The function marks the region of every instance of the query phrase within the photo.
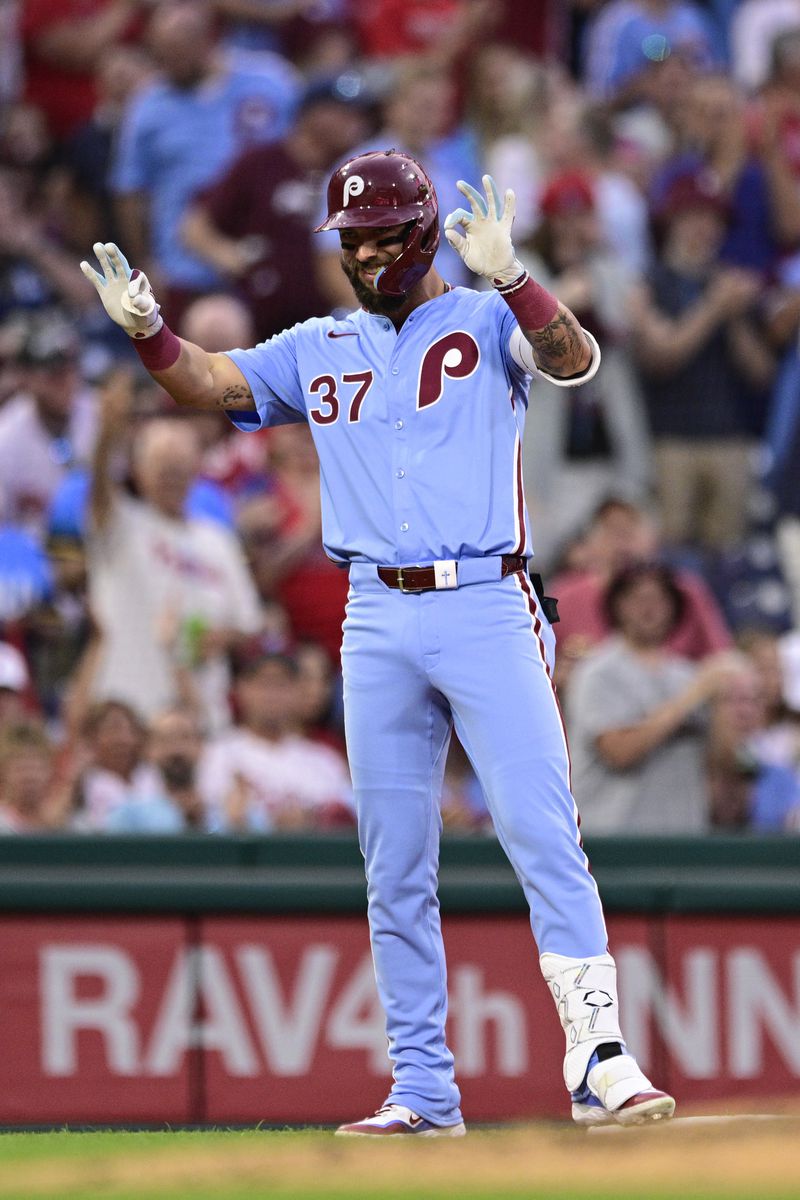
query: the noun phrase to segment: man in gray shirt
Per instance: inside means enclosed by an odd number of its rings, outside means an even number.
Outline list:
[[[681,615],[683,597],[667,567],[645,563],[626,568],[612,579],[604,596],[610,625],[616,632],[579,664],[570,682],[567,707],[575,796],[581,812],[582,830],[592,833],[696,833],[708,827],[704,704],[723,689],[732,668],[732,655],[726,652],[709,657],[700,666],[673,654],[665,644]]]

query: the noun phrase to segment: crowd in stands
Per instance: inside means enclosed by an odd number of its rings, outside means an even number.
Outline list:
[[[0,0],[0,832],[172,833],[351,829],[355,824],[343,734],[339,651],[348,580],[321,548],[318,468],[309,430],[296,424],[243,436],[221,415],[179,411],[143,369],[77,269],[95,241],[115,241],[149,277],[170,326],[212,352],[254,344],[305,318],[356,307],[333,234],[317,235],[329,172],[353,152],[393,146],[419,157],[435,181],[442,215],[462,203],[454,184],[489,173],[516,193],[515,247],[533,275],[566,302],[602,343],[603,367],[586,387],[565,391],[539,381],[531,388],[523,457],[538,570],[559,602],[556,677],[571,745],[574,788],[585,832],[662,834],[740,831],[800,833],[800,0],[87,0]],[[452,741],[442,805],[446,829],[491,832],[481,788],[458,741]],[[443,240],[436,264],[449,283],[482,286]]]

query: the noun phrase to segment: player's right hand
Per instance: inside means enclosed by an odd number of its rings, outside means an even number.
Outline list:
[[[146,275],[136,269],[132,270],[125,257],[114,243],[98,243],[94,244],[93,249],[103,273],[98,272],[86,260],[80,263],[81,270],[97,291],[108,315],[132,337],[138,339],[150,337],[158,331],[163,324],[159,306],[156,302]]]

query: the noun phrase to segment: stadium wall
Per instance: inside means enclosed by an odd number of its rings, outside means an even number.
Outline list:
[[[316,838],[76,838],[6,839],[0,846],[0,1012],[6,1052],[0,1057],[0,1125],[331,1123],[380,1104],[389,1081],[382,1017],[374,990],[366,924],[364,879],[358,849],[351,836]],[[800,1092],[800,844],[790,839],[724,838],[704,839],[596,839],[587,846],[608,914],[611,945],[618,962],[623,1026],[640,1062],[685,1104],[780,1098]],[[561,1080],[562,1034],[538,968],[520,888],[494,841],[451,837],[442,846],[441,890],[449,965],[450,1033],[466,1110],[472,1120],[496,1121],[534,1116],[565,1117],[568,1111]]]

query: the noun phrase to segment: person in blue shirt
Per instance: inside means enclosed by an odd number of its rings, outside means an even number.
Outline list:
[[[47,556],[40,542],[15,524],[0,522],[0,623],[17,621],[51,598],[53,591],[53,575]]]
[[[724,830],[743,830],[765,834],[787,832],[800,816],[800,778],[795,764],[788,762],[783,754],[777,755],[767,710],[767,681],[754,663],[743,658],[729,678],[725,689],[716,696],[710,708],[707,751],[707,770],[709,789],[709,813],[712,827]]]
[[[723,41],[712,20],[702,7],[688,0],[613,0],[599,11],[588,27],[583,51],[583,75],[591,95],[608,100],[636,99],[638,84],[651,63],[663,61],[671,56],[679,56],[695,71],[707,71],[724,64]]]
[[[564,305],[528,276],[512,245],[513,191],[501,198],[489,175],[483,177],[483,195],[465,181],[458,185],[470,208],[454,210],[444,222],[447,241],[487,289],[452,288],[432,265],[439,239],[438,202],[425,168],[407,154],[389,149],[352,158],[332,173],[324,229],[339,230],[341,264],[362,307],[342,317],[311,318],[250,349],[212,355],[174,335],[163,322],[146,276],[132,270],[115,244],[94,245],[101,272],[82,264],[111,318],[128,330],[144,364],[180,405],[225,410],[240,429],[307,421],[320,459],[323,544],[329,557],[350,572],[342,651],[346,740],[368,886],[368,912],[378,991],[384,1008],[395,1084],[376,1115],[339,1128],[342,1135],[460,1136],[465,1132],[453,1060],[445,1038],[446,972],[436,887],[443,773],[452,728],[476,770],[497,832],[525,890],[544,974],[566,1035],[564,1077],[578,1124],[633,1123],[672,1116],[676,1102],[650,1083],[626,1048],[619,1025],[615,965],[610,953],[600,899],[580,842],[565,733],[552,681],[554,638],[541,588],[526,570],[532,549],[520,467],[527,392],[533,376],[571,387],[592,377],[600,364],[597,343]]]
[[[197,769],[203,750],[203,733],[197,718],[185,709],[173,708],[159,713],[149,725],[147,737],[147,756],[159,785],[142,794],[131,794],[109,814],[104,832],[167,834],[208,830],[207,812],[197,786]]]
[[[157,7],[150,25],[150,44],[162,74],[134,96],[124,117],[111,170],[111,184],[118,201],[120,231],[140,262],[146,262],[162,285],[172,319],[177,322],[190,301],[221,283],[211,266],[185,248],[178,231],[190,199],[221,176],[233,159],[247,148],[282,137],[288,130],[300,93],[299,78],[292,65],[273,53],[224,52],[216,42],[211,9],[206,4],[172,0]]]

